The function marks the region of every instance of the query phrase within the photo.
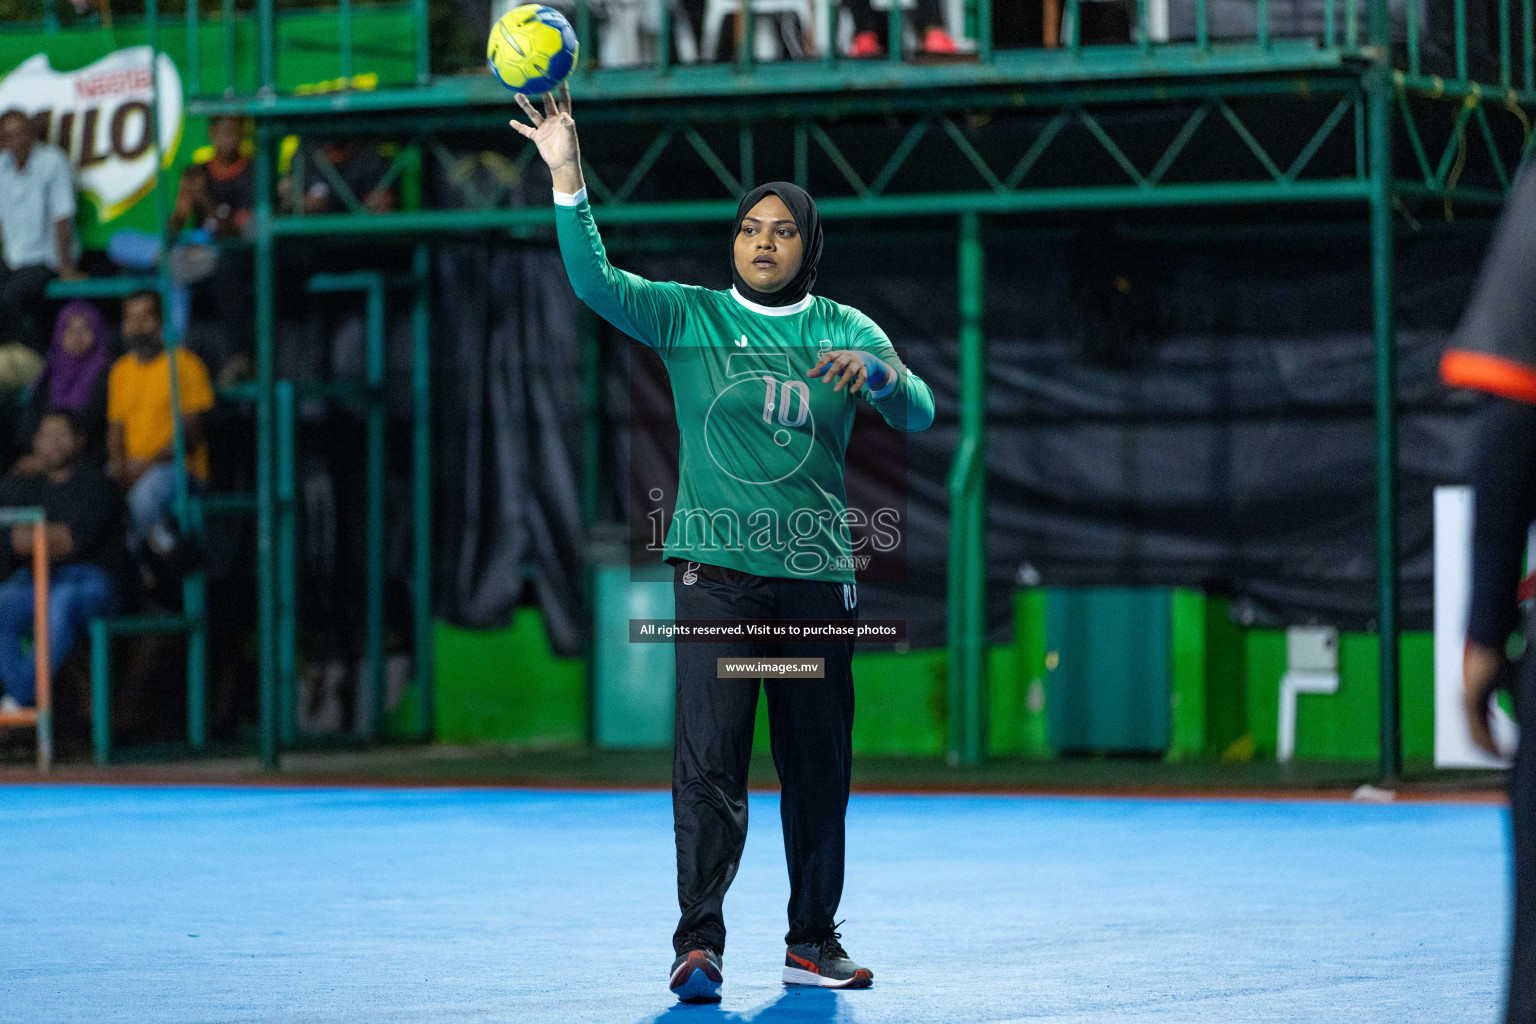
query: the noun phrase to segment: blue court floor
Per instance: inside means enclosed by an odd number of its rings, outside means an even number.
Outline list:
[[[1500,998],[1505,894],[1504,812],[1498,807],[952,796],[855,796],[850,808],[844,944],[877,974],[873,990],[844,993],[786,990],[779,983],[787,890],[775,795],[752,794],[753,824],[742,869],[727,900],[726,999],[719,1007],[677,1006],[664,988],[676,911],[669,795],[661,792],[593,792],[0,786],[0,1022],[302,1022],[306,1024],[463,1024],[467,1022],[945,1022],[1495,1022]]]

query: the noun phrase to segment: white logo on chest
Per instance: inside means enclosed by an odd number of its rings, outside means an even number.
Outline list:
[[[734,343],[739,347],[746,347],[748,343],[747,337],[744,333],[739,339],[736,339]]]

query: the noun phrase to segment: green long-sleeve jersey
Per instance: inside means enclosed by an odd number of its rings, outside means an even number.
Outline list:
[[[902,364],[885,334],[867,316],[848,306],[810,295],[792,305],[769,307],[750,302],[735,291],[648,281],[610,265],[584,192],[555,195],[558,236],[564,263],[577,296],[615,327],[659,352],[669,374],[680,434],[679,494],[664,545],[664,557],[723,566],[762,576],[852,582],[856,573],[852,529],[870,514],[846,509],[845,454],[859,398],[806,375],[823,351],[867,349],[888,364],[896,376],[877,393],[860,392],[892,427],[905,431],[924,430],[934,418],[931,388]],[[889,539],[905,524],[888,521],[874,525]]]

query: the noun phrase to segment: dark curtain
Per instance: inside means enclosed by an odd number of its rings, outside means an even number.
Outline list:
[[[554,649],[564,655],[580,653],[584,634],[581,610],[582,548],[580,477],[583,396],[576,302],[557,254],[549,249],[466,243],[441,247],[437,257],[434,368],[438,489],[436,504],[439,612],[451,622],[480,629],[504,625],[530,582]]]
[[[1247,237],[1158,235],[1099,226],[1038,236],[1002,230],[988,243],[988,560],[993,636],[1007,635],[1011,592],[1021,582],[1055,585],[1124,584],[1201,587],[1229,595],[1245,616],[1266,622],[1315,621],[1364,629],[1375,614],[1374,358],[1368,254],[1359,231],[1277,229]],[[817,292],[868,312],[934,389],[939,414],[932,429],[906,438],[902,472],[892,475],[882,424],[862,417],[850,450],[850,500],[882,502],[905,489],[905,578],[863,581],[860,604],[871,618],[905,618],[914,645],[942,644],[948,527],[947,473],[958,441],[954,247],[840,243],[832,230]],[[1475,231],[1405,239],[1399,254],[1400,535],[1405,626],[1427,628],[1432,606],[1432,488],[1466,478],[1466,400],[1439,385],[1435,365],[1465,300],[1487,236]],[[627,438],[620,420],[614,453],[627,454],[631,477],[619,490],[627,506],[656,487],[672,494],[676,471],[675,434]],[[642,351],[628,395],[633,422],[667,425],[670,400],[659,363]],[[719,286],[720,261],[707,251],[696,259],[620,258],[620,264],[642,274]]]

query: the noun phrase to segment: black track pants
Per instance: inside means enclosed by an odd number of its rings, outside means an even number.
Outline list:
[[[734,642],[676,644],[676,705],[672,786],[681,918],[673,939],[676,952],[691,940],[723,952],[726,935],[721,903],[739,865],[747,830],[747,780],[759,686],[766,690],[772,753],[781,784],[781,816],[790,883],[788,945],[830,933],[844,881],[844,821],[850,785],[851,731],[854,707],[850,641],[776,644]],[[698,563],[679,563],[674,580],[677,619],[754,620],[785,619],[848,620],[856,619],[856,592],[852,584],[761,577]],[[824,658],[825,679],[718,678],[717,659],[727,657]]]
[[[1511,823],[1514,875],[1514,904],[1511,953],[1506,1016],[1506,1024],[1536,1024],[1536,742],[1531,741],[1536,735],[1536,657],[1527,652],[1520,667],[1518,710],[1521,740],[1510,777]]]

